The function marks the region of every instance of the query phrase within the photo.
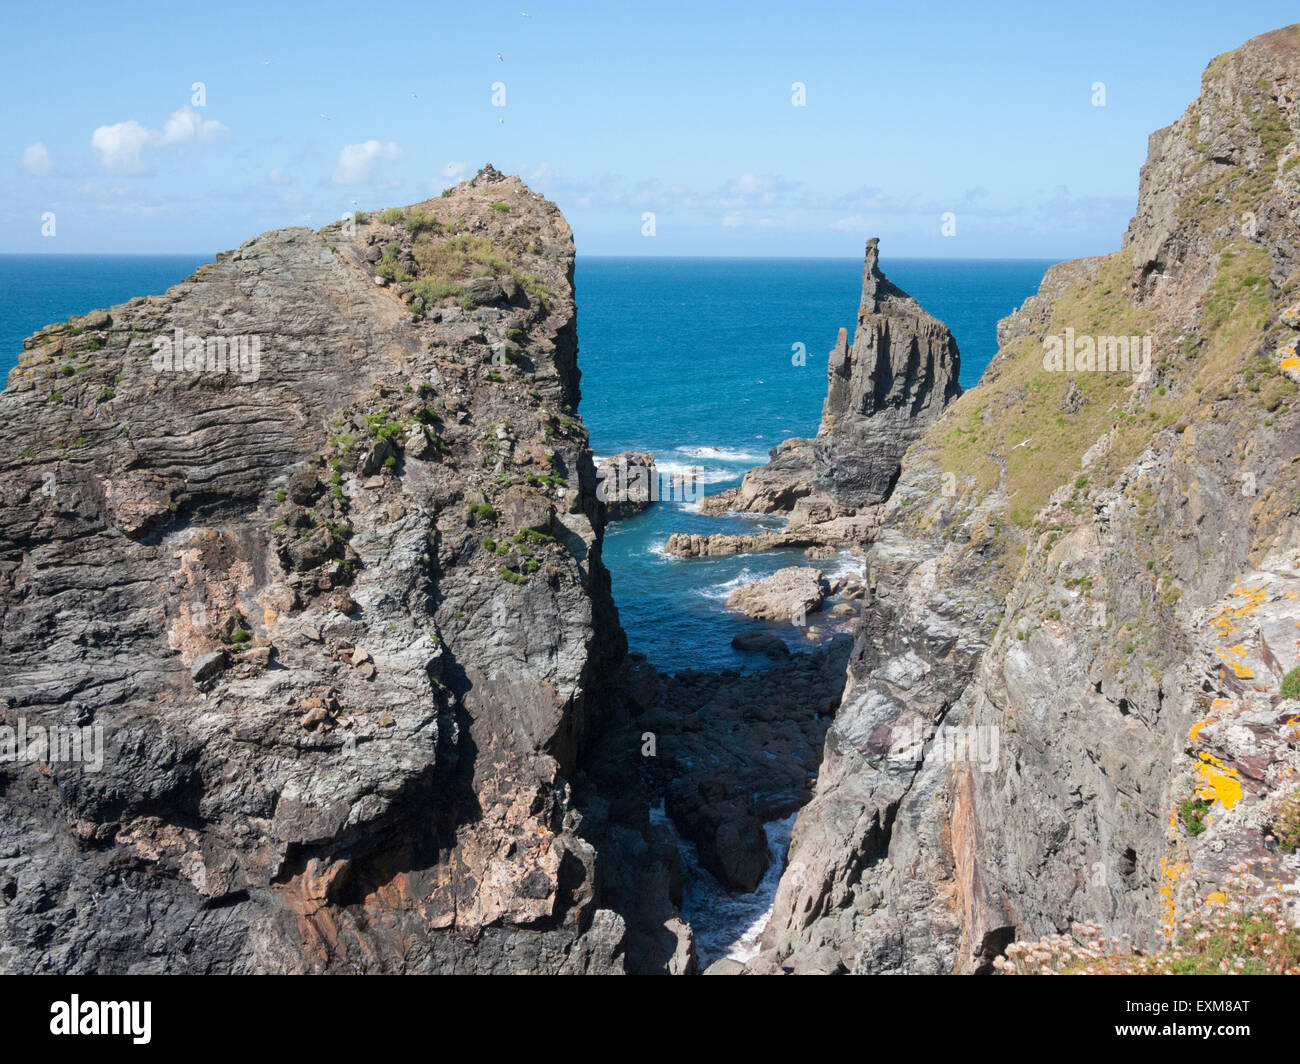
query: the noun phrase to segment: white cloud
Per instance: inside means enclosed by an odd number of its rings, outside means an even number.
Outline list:
[[[430,181],[430,192],[438,193],[457,184],[471,172],[468,163],[457,161],[447,163],[442,169],[439,176]]]
[[[43,143],[38,141],[26,148],[21,157],[22,165],[28,173],[34,176],[46,176],[52,172],[53,164],[48,148]]]
[[[742,219],[739,213],[735,212],[731,212],[724,217],[721,222],[722,226],[730,228],[739,227],[742,225]]]
[[[203,119],[187,105],[174,112],[167,120],[163,130],[149,129],[134,119],[96,128],[91,136],[92,147],[99,152],[101,164],[107,172],[118,174],[140,174],[149,172],[149,167],[142,154],[145,148],[158,148],[192,142],[204,142],[228,130],[220,122]]]
[[[832,230],[854,232],[862,230],[868,226],[868,219],[861,215],[853,215],[855,216],[844,217],[836,220],[829,225]]]
[[[92,147],[100,153],[101,164],[107,172],[119,174],[135,174],[147,172],[148,168],[141,156],[141,151],[159,134],[144,127],[134,119],[112,125],[98,127],[92,134]]]
[[[356,184],[368,181],[371,177],[376,160],[383,159],[390,160],[400,156],[401,148],[393,141],[383,144],[376,140],[369,140],[363,143],[345,146],[341,151],[332,179],[335,184]]]
[[[187,105],[174,112],[168,119],[164,127],[161,143],[166,144],[183,143],[189,141],[205,141],[227,130],[220,122],[202,119],[198,113]]]
[[[761,175],[750,172],[745,172],[725,183],[719,194],[722,207],[760,206],[769,207],[789,198],[791,194],[800,189],[800,183],[779,178],[774,175]]]

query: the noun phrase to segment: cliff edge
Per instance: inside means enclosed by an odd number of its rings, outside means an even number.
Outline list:
[[[989,971],[1012,941],[1068,931],[1072,921],[1092,921],[1120,942],[1158,951],[1189,915],[1229,903],[1229,894],[1273,895],[1296,927],[1300,860],[1281,846],[1297,804],[1300,672],[1300,415],[1296,408],[1300,306],[1300,25],[1256,38],[1209,64],[1199,98],[1176,123],[1152,136],[1136,213],[1119,252],[1051,268],[1037,294],[999,327],[1000,350],[978,386],[957,399],[911,448],[867,555],[871,589],[813,798],[801,812],[762,951],[749,971],[932,973]]]
[[[571,230],[553,204],[489,167],[442,197],[324,227],[271,231],[224,254],[169,291],[52,325],[30,338],[0,400],[0,464],[8,495],[0,516],[0,722],[30,743],[37,733],[81,743],[79,759],[30,753],[0,768],[0,969],[16,972],[623,971],[629,953],[657,955],[649,967],[691,969],[690,935],[667,900],[668,853],[651,837],[644,812],[625,821],[648,917],[616,913],[596,867],[604,803],[579,764],[603,733],[625,647],[601,555],[604,519],[585,431],[575,412],[579,395]],[[616,886],[623,866],[608,863],[604,878]]]

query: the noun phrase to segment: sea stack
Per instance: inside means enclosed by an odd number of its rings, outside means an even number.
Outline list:
[[[861,300],[852,345],[843,327],[829,356],[827,394],[813,451],[818,479],[841,505],[862,506],[885,501],[897,479],[904,451],[959,394],[960,354],[951,331],[887,278],[879,267],[878,237],[867,240]]]
[[[889,498],[907,449],[960,393],[958,344],[947,326],[886,277],[879,267],[879,239],[867,240],[861,297],[853,339],[843,327],[828,358],[828,387],[817,437],[786,439],[771,451],[768,463],[747,473],[740,487],[704,499],[699,512],[716,516],[729,511],[793,514],[786,532],[768,534],[762,543],[739,543],[729,535],[670,537],[666,550],[679,555],[732,553],[737,550],[863,542],[872,539],[872,508]]]

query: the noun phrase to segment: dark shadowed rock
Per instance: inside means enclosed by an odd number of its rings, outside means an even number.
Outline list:
[[[597,496],[606,504],[608,521],[622,520],[642,512],[658,499],[658,477],[653,453],[625,452],[602,461],[597,469]]]
[[[790,651],[786,643],[778,636],[770,632],[752,631],[736,634],[732,639],[731,644],[732,648],[740,651],[761,653],[770,658],[776,659],[789,658]]]

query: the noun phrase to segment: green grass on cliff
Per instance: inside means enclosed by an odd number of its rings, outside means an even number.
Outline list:
[[[1280,693],[1283,698],[1288,699],[1300,699],[1300,668],[1296,668],[1287,673],[1281,684]]]
[[[407,284],[415,299],[411,307],[417,312],[452,300],[468,308],[465,284],[476,277],[494,277],[500,280],[511,279],[533,300],[549,311],[554,297],[552,291],[540,278],[520,267],[518,255],[487,237],[467,232],[469,222],[463,217],[438,217],[434,210],[419,205],[406,208],[390,208],[375,216],[376,222],[405,230],[409,237],[389,241],[383,249],[382,259],[375,267],[376,274],[396,283]],[[404,242],[415,262],[414,273],[400,264]],[[509,213],[510,205],[503,200],[488,205],[495,213]],[[528,250],[535,253],[541,249],[530,243]]]
[[[1150,444],[1157,430],[1181,431],[1213,400],[1231,400],[1240,408],[1270,412],[1295,398],[1297,386],[1281,374],[1263,338],[1282,301],[1293,297],[1294,284],[1281,293],[1268,281],[1273,265],[1267,251],[1241,238],[1222,249],[1215,278],[1204,300],[1199,333],[1171,335],[1152,311],[1134,305],[1128,293],[1132,256],[1119,251],[1103,260],[1095,272],[1070,284],[1054,304],[1046,335],[1062,336],[1068,326],[1079,336],[1153,336],[1154,386],[1137,387],[1131,374],[1115,372],[1054,372],[1043,369],[1043,346],[1035,336],[1024,337],[998,356],[977,388],[965,393],[930,431],[943,470],[973,481],[981,496],[1004,479],[1009,518],[1014,525],[1027,527],[1057,488],[1081,475],[1081,457],[1109,431],[1109,445],[1089,472],[1094,489],[1106,486]]]
[[[519,269],[502,255],[502,251],[488,238],[463,233],[442,240],[425,233],[417,237],[413,252],[419,271],[411,289],[428,304],[463,297],[465,282],[474,277],[489,276],[514,279],[529,296],[549,308],[553,295],[549,287],[535,276]]]
[[[978,388],[965,392],[936,426],[942,469],[963,478],[973,478],[981,495],[999,483],[1004,466],[1010,518],[1016,525],[1027,526],[1055,488],[1079,475],[1081,455],[1122,416],[1132,385],[1132,375],[1117,373],[1080,373],[1050,372],[1043,368],[1043,346],[1035,336],[1021,338],[990,367]],[[1152,315],[1133,306],[1125,292],[1128,275],[1125,257],[1117,253],[1102,262],[1095,273],[1071,284],[1054,306],[1048,335],[1062,335],[1068,325],[1079,335],[1144,335],[1153,329]],[[1066,408],[1066,396],[1073,380],[1083,404],[1074,413]]]

